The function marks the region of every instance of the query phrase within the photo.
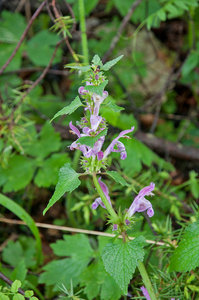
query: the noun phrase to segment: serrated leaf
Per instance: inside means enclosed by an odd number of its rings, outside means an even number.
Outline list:
[[[195,268],[199,266],[199,257],[198,253],[199,249],[199,221],[189,225],[186,229],[182,239],[178,246],[175,250],[173,255],[171,258],[169,267],[169,271],[180,271],[178,272],[194,270]]]
[[[97,55],[95,55],[92,60],[92,63],[96,65],[102,66],[102,62],[99,56]]]
[[[11,292],[13,293],[17,293],[19,288],[20,288],[22,284],[21,283],[19,280],[16,280],[12,283],[11,288]]]
[[[115,104],[114,102],[110,101],[106,104],[115,112],[118,113],[122,111],[123,110],[125,109]]]
[[[114,171],[106,171],[107,174],[112,177],[115,181],[119,183],[123,186],[130,186],[125,180],[118,172]]]
[[[108,70],[116,64],[124,55],[121,55],[115,59],[112,60],[108,62],[102,66],[101,70],[107,71]]]
[[[59,174],[59,180],[56,186],[55,191],[47,206],[43,212],[43,216],[45,214],[50,207],[54,204],[67,192],[71,192],[77,188],[81,183],[81,182],[78,178],[80,174],[77,173],[71,168],[70,163],[67,163],[60,169]]]
[[[90,70],[91,69],[90,65],[86,66],[76,66],[66,65],[63,67],[68,68],[75,69],[79,70],[83,72],[86,72]]]
[[[128,243],[123,243],[119,245],[112,244],[108,244],[103,248],[102,253],[102,257],[103,263],[107,272],[113,277],[125,295],[127,295],[128,289],[128,285],[133,274],[140,261],[143,261],[144,257],[144,252],[143,248],[145,241],[144,237],[139,237]]]
[[[71,105],[69,105],[65,107],[54,115],[54,116],[51,120],[51,122],[56,118],[59,116],[65,115],[68,114],[70,115],[72,113],[78,108],[81,106],[83,106],[83,105],[78,95],[70,104]]]
[[[107,128],[105,128],[105,129],[101,131],[98,135],[94,137],[86,136],[79,138],[76,142],[76,143],[80,143],[81,145],[85,145],[92,148],[94,147],[95,142],[97,142],[99,138],[106,135],[107,133]]]
[[[87,90],[101,96],[103,96],[103,92],[105,87],[108,83],[108,80],[103,81],[100,85],[97,86],[89,85],[86,86],[86,90]]]

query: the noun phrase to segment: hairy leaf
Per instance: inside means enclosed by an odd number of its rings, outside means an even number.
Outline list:
[[[115,104],[114,102],[110,101],[106,104],[115,112],[118,113],[122,111],[123,110],[125,109]]]
[[[115,59],[112,60],[108,62],[101,67],[101,70],[107,71],[108,70],[116,64],[124,55],[121,55]]]
[[[95,55],[92,60],[93,64],[97,65],[102,66],[102,62],[99,56],[97,55]]]
[[[89,71],[91,69],[90,65],[88,66],[79,66],[65,65],[65,68],[68,68],[80,70],[80,71],[85,72]]]
[[[55,116],[51,119],[51,123],[56,117],[61,116],[66,114],[70,114],[69,115],[73,113],[78,107],[83,106],[83,105],[78,95],[70,104],[71,105],[69,105],[65,107],[54,115]]]
[[[71,168],[70,163],[67,163],[60,169],[59,174],[59,180],[56,186],[55,191],[47,206],[43,212],[44,215],[50,207],[54,204],[67,192],[71,192],[77,188],[80,184],[81,183],[79,179],[78,178],[80,174],[77,173]]]
[[[103,96],[103,92],[105,87],[108,83],[108,80],[105,80],[105,81],[100,84],[101,85],[96,86],[88,85],[86,86],[86,90],[90,90],[89,91],[101,96]]]
[[[144,252],[143,248],[145,241],[144,237],[139,237],[128,243],[123,243],[119,245],[112,244],[108,244],[103,248],[102,253],[102,259],[106,270],[115,280],[125,295],[127,295],[128,289],[128,285],[133,274],[140,261],[143,261],[144,257]]]
[[[118,172],[114,171],[106,171],[107,174],[112,177],[115,181],[119,183],[123,186],[129,186],[129,185],[125,180]]]
[[[169,267],[169,271],[179,271],[179,272],[192,270],[199,266],[199,257],[198,253],[199,249],[199,221],[189,225],[186,229],[182,239],[178,246],[175,250],[173,255],[171,258]]]
[[[79,144],[85,145],[89,147],[93,148],[93,147],[95,143],[96,142],[97,142],[99,138],[106,135],[107,133],[107,128],[103,130],[96,136],[92,137],[88,136],[90,137],[87,136],[81,137],[77,140],[77,143],[81,143]]]

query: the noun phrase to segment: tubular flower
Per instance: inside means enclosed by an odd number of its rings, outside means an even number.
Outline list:
[[[121,137],[130,139],[129,138],[126,134],[133,131],[134,129],[134,125],[131,129],[122,131],[118,136],[119,137],[115,138],[107,148],[104,153],[104,158],[108,156],[111,152],[119,152],[120,154],[121,159],[124,160],[127,156],[127,155],[124,144],[119,141],[118,141]]]
[[[152,192],[154,190],[155,186],[155,184],[151,182],[150,185],[142,189],[139,193],[135,198],[128,211],[129,218],[130,217],[136,212],[142,212],[146,210],[149,217],[152,217],[154,214],[154,210],[153,210],[151,202],[145,199],[145,196],[154,195]]]
[[[107,188],[106,184],[101,181],[101,177],[99,177],[98,181],[103,192],[111,206],[112,206],[110,199],[108,187]],[[100,205],[104,208],[106,209],[106,207],[103,202],[101,198],[99,197],[97,198],[96,198],[91,207],[93,208],[91,209],[98,209],[96,208]]]
[[[108,93],[107,91],[103,91],[103,96],[101,96],[97,94],[93,93],[92,98],[94,102],[94,106],[93,115],[98,116],[99,112],[99,110],[100,106],[105,99],[106,98],[108,97]]]

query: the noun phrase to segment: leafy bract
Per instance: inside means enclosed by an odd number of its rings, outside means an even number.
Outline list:
[[[179,271],[179,272],[192,270],[199,266],[199,257],[198,253],[199,249],[199,221],[189,225],[186,229],[182,239],[178,246],[175,250],[173,255],[171,258],[169,267],[169,271]]]
[[[107,103],[107,107],[108,105],[114,112],[118,113],[122,111],[123,110],[125,109],[117,105],[112,101],[110,101]]]
[[[91,69],[90,65],[86,66],[75,66],[71,65],[67,64],[69,65],[65,65],[65,68],[68,68],[80,70],[80,71],[85,72],[89,71]]]
[[[77,141],[76,143],[81,143],[79,144],[85,145],[89,147],[93,148],[94,145],[100,137],[105,136],[107,133],[107,128],[103,130],[98,134],[99,135],[93,137],[89,136],[80,137]]]
[[[69,105],[65,107],[54,115],[54,117],[50,120],[53,121],[56,117],[60,116],[73,113],[78,107],[83,106],[81,101],[78,95],[70,104],[71,105]]]
[[[102,66],[101,69],[102,70],[107,71],[108,70],[118,62],[124,55],[120,55],[120,56],[115,59],[114,59],[110,61],[109,61]]]
[[[128,289],[128,285],[133,274],[140,261],[143,261],[144,257],[144,252],[143,248],[145,241],[144,237],[139,237],[128,243],[123,243],[119,245],[112,244],[108,244],[103,248],[102,253],[102,259],[106,270],[115,280],[125,295],[127,295]]]
[[[97,55],[95,55],[92,60],[93,64],[101,66],[103,65],[101,60],[99,56]]]
[[[71,192],[77,188],[80,184],[81,183],[79,179],[78,178],[80,174],[77,173],[71,168],[70,163],[67,163],[60,169],[59,174],[59,180],[56,186],[55,191],[47,206],[43,212],[44,215],[50,207],[54,204],[67,192]]]
[[[108,83],[108,80],[103,81],[100,85],[97,86],[89,85],[86,86],[86,90],[90,90],[89,91],[99,95],[102,96],[103,96],[103,92],[105,87]]]
[[[125,180],[118,172],[114,171],[106,171],[107,174],[112,177],[115,181],[119,183],[123,186],[129,186],[129,185]]]

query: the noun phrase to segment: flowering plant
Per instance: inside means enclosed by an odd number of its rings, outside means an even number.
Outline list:
[[[127,186],[129,185],[120,174],[114,171],[105,171],[108,167],[108,162],[107,157],[113,152],[119,153],[122,160],[126,159],[127,153],[124,145],[121,140],[130,138],[129,134],[133,132],[134,126],[129,129],[122,131],[110,144],[105,150],[104,145],[105,139],[107,132],[107,125],[106,121],[100,114],[100,108],[108,96],[108,92],[104,90],[108,82],[103,72],[108,70],[122,58],[121,56],[103,65],[98,55],[95,55],[90,66],[82,67],[72,67],[86,73],[85,86],[79,87],[78,91],[79,95],[75,99],[70,105],[64,108],[55,115],[53,119],[64,114],[70,114],[76,110],[79,106],[84,106],[84,116],[77,123],[77,128],[72,122],[68,123],[72,133],[76,135],[77,139],[69,146],[71,150],[78,149],[82,152],[81,165],[84,172],[80,174],[75,172],[71,167],[69,163],[65,164],[60,170],[59,176],[59,180],[54,193],[47,206],[44,213],[66,192],[70,192],[77,188],[81,183],[79,179],[80,176],[92,176],[95,187],[99,195],[94,201],[91,206],[94,211],[100,206],[107,211],[108,222],[116,236],[122,235],[123,243],[118,245],[111,243],[106,245],[102,252],[102,259],[106,270],[115,280],[125,295],[128,291],[128,285],[137,266],[138,267],[144,283],[152,300],[157,299],[143,263],[145,238],[141,236],[131,241],[130,241],[126,231],[136,223],[135,212],[142,212],[146,210],[149,217],[154,216],[154,211],[151,202],[144,197],[149,196],[153,196],[155,185],[153,182],[139,191],[129,208],[122,212],[116,212],[113,207],[110,197],[108,187],[103,181],[102,175],[109,175],[117,182]]]

